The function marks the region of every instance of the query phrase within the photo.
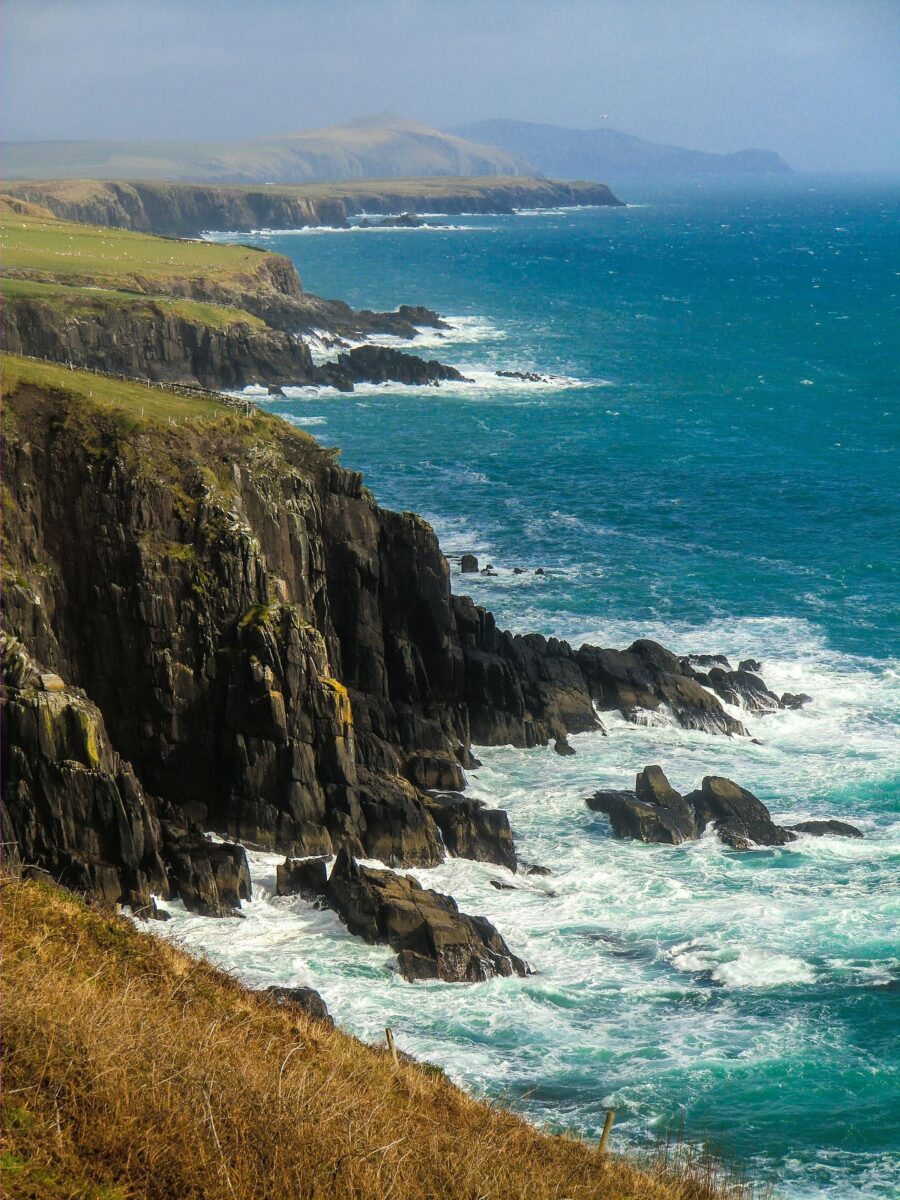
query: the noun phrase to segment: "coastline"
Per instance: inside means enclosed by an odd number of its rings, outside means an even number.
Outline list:
[[[327,184],[254,186],[84,180],[70,181],[9,181],[3,185],[8,194],[51,211],[57,218],[174,237],[199,237],[205,230],[222,229],[245,232],[262,228],[347,227],[351,217],[412,211],[456,215],[464,213],[511,213],[514,208],[556,208],[562,205],[622,206],[605,184],[585,182],[566,183],[547,180],[497,177],[477,180],[451,179],[368,181]]]
[[[728,967],[727,961],[723,962],[709,957],[709,952],[702,952],[707,955],[706,962],[706,970],[713,973],[719,971],[722,977],[718,983],[724,983],[726,979],[737,980],[737,974],[733,973],[738,969]],[[683,967],[679,967],[679,970],[697,970],[697,964],[691,967],[690,964],[698,957],[690,947],[676,957],[680,965],[683,964]],[[758,653],[758,649],[757,645],[749,641],[746,644],[742,643],[742,649],[749,653]],[[498,903],[498,912],[503,911],[501,905],[505,905],[509,903],[506,899],[506,894],[499,892],[497,893]],[[681,786],[690,786],[690,781],[688,776],[673,776],[674,780]],[[753,963],[748,961],[741,965],[744,972],[744,979],[747,972],[753,970],[757,970]],[[705,643],[700,646],[694,647],[699,650],[708,649],[721,649],[720,644],[716,642],[715,647]],[[486,581],[480,583],[480,589],[487,588],[489,593],[492,586],[492,582],[489,577]],[[757,756],[756,752],[751,750],[750,753],[751,757],[758,758],[761,762],[763,757],[762,751]],[[559,760],[558,763],[561,769],[564,763],[568,768],[571,760]],[[794,814],[787,816],[778,815],[783,820],[792,820]],[[558,764],[550,752],[550,761],[555,768]],[[722,641],[722,646],[731,647],[731,643]],[[455,888],[445,886],[447,890],[451,890],[455,893]],[[611,784],[622,781],[610,780]],[[737,775],[738,780],[743,776]],[[710,752],[713,752],[713,748],[710,748]],[[505,921],[503,924],[505,933]],[[721,630],[718,636],[721,637]],[[576,746],[579,744],[576,739]],[[511,945],[513,940],[510,937]],[[804,816],[807,814],[797,814]],[[817,696],[820,695],[817,690]],[[513,947],[517,949],[522,947]],[[579,760],[575,760],[576,764]],[[551,774],[557,773],[553,771]],[[514,895],[511,899],[515,899]],[[386,952],[384,952],[385,956],[386,959]]]

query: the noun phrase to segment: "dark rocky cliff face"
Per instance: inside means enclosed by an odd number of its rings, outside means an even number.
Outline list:
[[[196,383],[209,388],[232,389],[263,380],[272,385],[311,383],[316,374],[308,346],[286,333],[238,322],[218,328],[168,312],[164,305],[148,300],[133,305],[123,304],[72,314],[41,301],[7,297],[2,309],[2,337],[5,351],[158,382]]]
[[[500,632],[490,614],[451,592],[448,567],[430,527],[419,517],[379,509],[357,474],[343,470],[308,438],[274,418],[226,413],[216,421],[173,428],[144,424],[64,395],[23,386],[8,399],[4,465],[6,631],[21,639],[41,669],[58,673],[102,718],[111,756],[104,775],[136,783],[152,823],[161,814],[164,844],[185,846],[191,823],[296,856],[347,852],[397,865],[433,865],[444,856],[443,827],[456,851],[514,866],[512,843],[501,817],[456,803],[450,816],[426,790],[460,791],[471,742],[531,746],[600,726],[594,708],[618,709],[636,720],[643,709],[667,706],[682,723],[726,734],[741,730],[710,693],[680,672],[678,660],[653,642],[635,643],[628,652],[571,649],[564,641]],[[55,819],[37,816],[28,828],[31,859],[56,870],[61,837]],[[6,691],[8,741],[28,759],[29,740],[19,698]],[[23,828],[22,768],[3,792],[15,830]],[[143,866],[145,883],[120,879],[122,897],[146,893],[159,869]],[[97,864],[116,863],[117,847],[99,843],[89,849]],[[224,892],[240,893],[240,866],[232,864]]]

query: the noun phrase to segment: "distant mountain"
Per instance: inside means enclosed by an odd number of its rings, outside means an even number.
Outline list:
[[[767,150],[749,149],[727,154],[712,153],[653,143],[607,128],[584,130],[510,120],[497,119],[481,121],[457,127],[450,131],[457,136],[500,148],[526,159],[541,171],[557,178],[615,180],[617,176],[645,174],[742,174],[787,173],[792,169],[775,153]]]
[[[456,176],[533,176],[540,173],[517,155],[388,115],[353,120],[330,128],[231,143],[75,141],[65,142],[7,142],[2,146],[3,172],[5,179],[83,178],[182,181],[214,183],[297,183],[332,180]]]

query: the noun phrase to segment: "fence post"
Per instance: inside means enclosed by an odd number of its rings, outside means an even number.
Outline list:
[[[392,1055],[395,1067],[399,1067],[399,1062],[398,1055],[392,1030],[390,1027],[385,1027],[385,1033],[388,1047]]]
[[[598,1147],[598,1153],[603,1154],[607,1152],[607,1146],[613,1122],[615,1118],[615,1110],[607,1110],[603,1129]]]

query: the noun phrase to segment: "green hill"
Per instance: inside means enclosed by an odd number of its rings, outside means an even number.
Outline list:
[[[4,143],[2,148],[5,179],[68,178],[135,179],[235,183],[297,183],[321,180],[380,179],[404,177],[534,175],[536,171],[515,154],[388,116],[357,119],[334,127],[231,143],[73,141]]]

